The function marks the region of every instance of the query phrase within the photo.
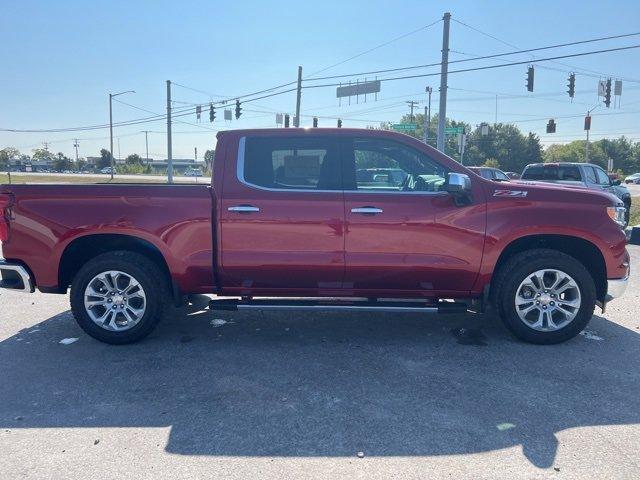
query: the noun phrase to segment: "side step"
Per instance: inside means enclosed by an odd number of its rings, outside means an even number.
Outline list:
[[[466,303],[451,302],[399,301],[379,301],[344,299],[334,299],[327,298],[323,299],[252,299],[248,300],[234,299],[212,299],[209,303],[209,309],[230,311],[243,310],[292,310],[307,311],[311,310],[322,311],[341,311],[416,312],[442,314],[465,313],[468,307]]]

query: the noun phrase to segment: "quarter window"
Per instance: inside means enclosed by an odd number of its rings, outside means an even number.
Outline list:
[[[379,139],[373,139],[362,138],[353,140],[353,164],[355,168],[355,189],[359,191],[408,192],[436,192],[442,190],[448,171],[442,166],[431,159],[426,154],[397,142]]]
[[[341,176],[337,143],[333,139],[326,137],[279,137],[251,137],[246,139],[243,169],[244,181],[250,184],[271,189],[341,190]]]

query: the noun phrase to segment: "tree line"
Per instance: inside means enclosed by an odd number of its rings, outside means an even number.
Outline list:
[[[483,165],[496,167],[506,171],[521,173],[526,165],[533,163],[548,162],[585,162],[586,140],[577,140],[564,144],[552,144],[543,149],[538,136],[530,132],[525,134],[516,125],[500,123],[488,125],[488,135],[482,135],[481,126],[472,126],[465,122],[447,119],[446,127],[463,127],[468,136],[463,157],[463,164],[477,166]],[[607,168],[608,159],[613,159],[614,170],[624,174],[640,172],[640,142],[634,142],[623,136],[613,139],[605,139],[589,142],[589,162]],[[403,116],[399,123],[417,123],[418,129],[406,133],[419,139],[424,140],[424,114],[417,114],[412,121],[409,115]],[[458,150],[458,139],[456,135],[447,135],[445,143],[445,153],[460,162]],[[436,139],[438,118],[436,113],[431,119],[430,123],[428,144],[436,147]],[[391,124],[383,124],[382,128],[391,130]]]

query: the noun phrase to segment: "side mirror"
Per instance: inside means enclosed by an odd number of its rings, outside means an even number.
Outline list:
[[[471,192],[471,182],[469,176],[465,174],[455,173],[449,173],[447,181],[444,185],[443,190],[447,192],[452,196],[456,206],[464,206],[472,203]]]
[[[447,181],[444,186],[444,190],[452,194],[463,194],[471,192],[471,182],[469,176],[465,174],[455,173],[449,173]]]
[[[621,185],[621,181],[620,179],[616,179],[612,181],[612,185],[617,186]]]

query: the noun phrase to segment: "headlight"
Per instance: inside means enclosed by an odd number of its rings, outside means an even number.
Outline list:
[[[607,212],[608,216],[620,226],[624,228],[625,222],[626,207],[620,206],[613,206],[611,207],[607,207]]]

